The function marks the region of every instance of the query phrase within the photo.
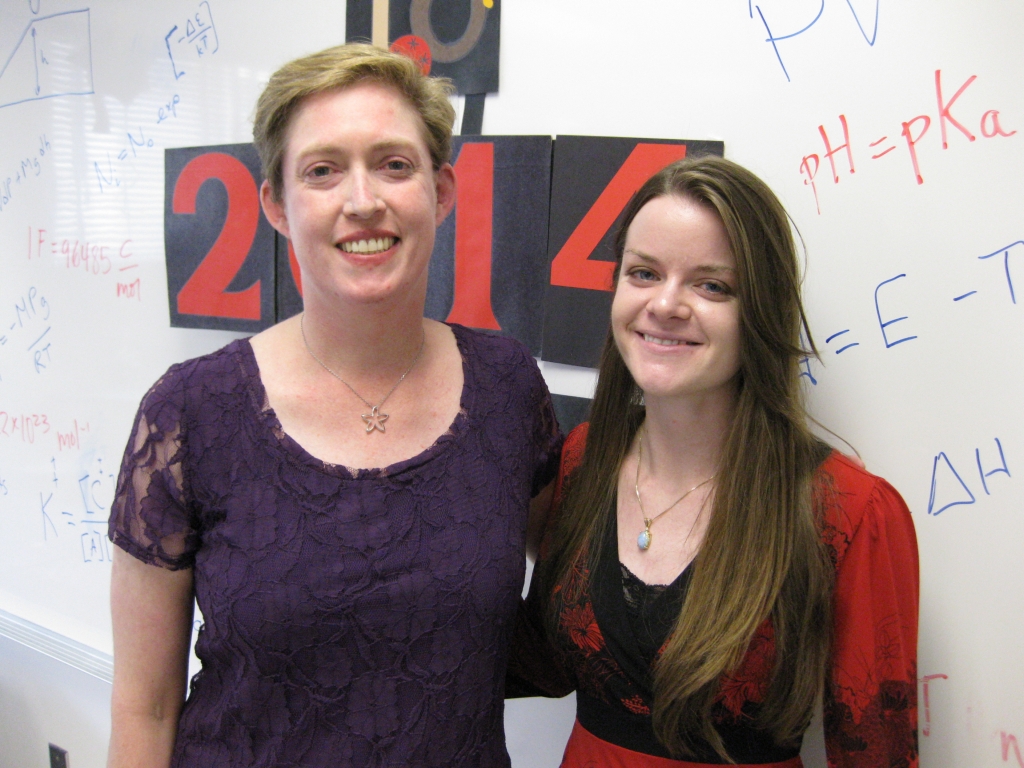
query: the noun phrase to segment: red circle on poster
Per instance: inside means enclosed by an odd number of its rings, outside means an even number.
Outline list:
[[[390,44],[390,50],[404,55],[413,60],[424,75],[429,75],[432,64],[432,57],[429,45],[424,39],[416,35],[409,34],[398,38]]]

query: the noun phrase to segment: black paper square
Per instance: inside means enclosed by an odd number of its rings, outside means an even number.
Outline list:
[[[549,136],[476,136],[454,138],[454,163],[463,199],[479,206],[481,195],[467,183],[466,168],[460,162],[485,160],[490,151],[493,157],[490,309],[495,323],[467,322],[464,314],[455,311],[455,291],[457,222],[467,227],[466,218],[460,217],[458,205],[438,230],[430,267],[426,315],[436,320],[450,320],[511,336],[522,341],[536,357],[541,351],[544,294],[547,283],[547,241],[552,142]],[[471,290],[479,288],[482,282],[466,285]],[[475,155],[464,154],[471,144]]]
[[[588,261],[614,262],[614,234],[620,223],[622,211],[629,197],[654,173],[672,160],[675,150],[657,148],[666,145],[684,148],[685,156],[720,155],[724,154],[724,143],[716,141],[560,136],[554,143],[548,249],[550,266],[627,161],[636,165],[626,166],[647,168],[643,174],[634,178],[619,177],[626,194],[615,200],[614,220],[600,219],[601,234],[596,246],[589,250]],[[604,289],[572,287],[555,284],[559,281],[552,276],[544,301],[543,359],[583,367],[597,367],[601,349],[607,334],[612,294],[610,278],[603,282]]]
[[[501,0],[398,0],[390,0],[388,7],[388,41],[393,49],[405,52],[415,59],[422,60],[423,47],[429,48],[430,74],[448,77],[454,80],[459,93],[470,94],[494,92],[498,91]],[[373,0],[348,0],[346,11],[346,42],[371,41]]]
[[[280,322],[301,312],[303,308],[303,302],[299,283],[301,279],[297,264],[289,254],[289,240],[279,233],[275,232],[276,240],[275,260],[276,268],[276,321]]]
[[[165,150],[165,253],[171,326],[256,332],[275,323],[275,233],[260,208],[258,189],[262,179],[258,155],[250,143]],[[194,213],[174,213],[175,189],[181,185],[183,197],[189,181],[200,184],[194,196]],[[191,280],[202,265],[229,279],[221,292],[214,280]],[[236,196],[231,201],[232,226],[228,226],[229,195],[224,182],[212,174],[216,168],[222,169],[236,189]],[[258,295],[258,300],[241,300],[240,295],[249,290]],[[251,245],[242,241],[254,230]],[[239,234],[233,239],[228,236],[233,230]]]

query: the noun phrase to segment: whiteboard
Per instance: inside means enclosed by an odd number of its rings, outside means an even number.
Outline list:
[[[1024,0],[761,0],[515,1],[502,9],[500,91],[487,97],[483,132],[506,135],[591,135],[722,140],[727,155],[763,176],[786,204],[806,243],[805,301],[822,361],[808,361],[806,384],[813,415],[859,450],[871,470],[888,478],[904,495],[914,515],[921,551],[922,584],[919,668],[922,763],[932,767],[1024,765],[1024,666],[1018,660],[1024,623],[1024,489],[1024,411],[1017,405],[1024,348],[1024,64]],[[164,149],[250,141],[252,107],[264,81],[284,61],[344,39],[344,4],[163,0],[145,7],[124,1],[0,0],[0,435],[0,608],[108,653],[111,646],[107,600],[110,550],[103,533],[116,470],[139,397],[170,363],[219,348],[236,334],[169,327],[163,245]],[[586,397],[594,382],[591,371],[544,363],[553,392]],[[185,46],[168,34],[193,22],[195,34]]]

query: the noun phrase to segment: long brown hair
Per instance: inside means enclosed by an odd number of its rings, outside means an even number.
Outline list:
[[[756,723],[780,744],[794,744],[808,725],[824,681],[830,648],[832,567],[822,543],[812,484],[814,470],[829,450],[807,428],[799,381],[799,359],[815,352],[801,302],[796,250],[786,211],[771,190],[751,172],[723,158],[707,157],[680,161],[655,174],[631,199],[616,237],[616,259],[620,266],[628,228],[639,210],[652,199],[668,195],[686,197],[715,211],[724,225],[737,266],[742,341],[736,416],[724,443],[706,535],[692,566],[693,572],[681,613],[654,670],[654,727],[657,737],[673,755],[690,756],[702,740],[730,760],[711,717],[722,677],[737,669],[758,629],[769,617],[774,632],[775,667]],[[569,586],[574,564],[584,556],[589,573],[593,573],[615,502],[619,469],[644,418],[642,394],[625,365],[610,332],[603,350],[583,462],[570,480],[547,546],[548,559],[539,576],[549,596],[556,585]],[[801,347],[800,332],[805,332],[810,351]],[[548,620],[554,628],[557,608],[554,604]]]

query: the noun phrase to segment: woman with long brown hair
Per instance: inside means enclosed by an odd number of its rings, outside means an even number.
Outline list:
[[[567,438],[556,493],[557,503],[519,624],[507,695],[577,695],[577,719],[562,766],[686,766],[716,764],[800,766],[800,741],[823,695],[826,745],[831,766],[916,766],[916,671],[918,567],[915,533],[908,509],[894,488],[823,444],[807,428],[800,383],[801,330],[811,339],[801,303],[797,257],[787,214],[771,190],[751,172],[718,157],[674,163],[647,182],[628,204],[616,242],[617,276],[609,330],[590,419]]]

